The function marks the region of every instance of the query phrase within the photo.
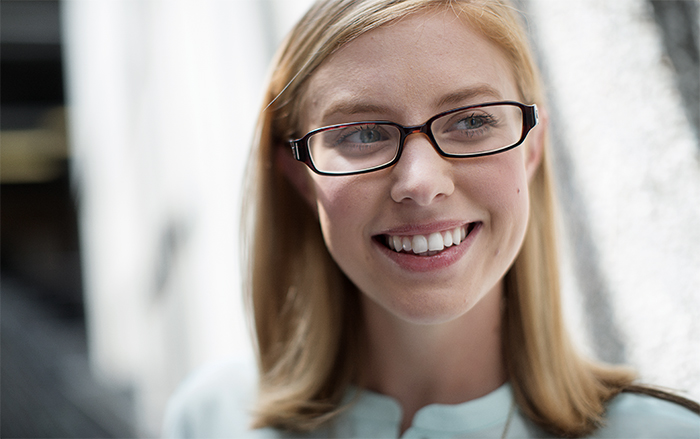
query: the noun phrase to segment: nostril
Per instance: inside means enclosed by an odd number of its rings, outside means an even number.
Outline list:
[[[410,178],[411,181],[399,178],[395,183],[391,189],[391,199],[398,203],[413,202],[421,206],[425,206],[451,195],[454,190],[454,185],[450,177],[444,176],[437,176],[433,173],[420,175],[414,173]]]

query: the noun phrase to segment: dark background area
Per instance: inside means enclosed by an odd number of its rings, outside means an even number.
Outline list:
[[[0,122],[2,149],[0,179],[0,277],[2,292],[0,298],[0,434],[3,438],[80,437],[134,437],[131,419],[131,400],[128,390],[111,388],[92,379],[89,368],[81,275],[76,203],[71,186],[65,124],[65,103],[60,26],[60,5],[58,1],[3,1],[0,5]]]

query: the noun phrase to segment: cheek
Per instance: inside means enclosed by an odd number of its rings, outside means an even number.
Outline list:
[[[501,229],[505,238],[503,243],[506,256],[511,259],[515,257],[521,246],[526,232],[529,215],[529,196],[525,166],[521,163],[516,163],[511,166],[503,166],[502,184],[499,188],[498,195],[500,215],[496,223]]]
[[[315,192],[320,224],[326,244],[332,254],[337,257],[337,249],[346,249],[352,247],[363,239],[363,228],[371,219],[372,212],[377,210],[371,208],[379,202],[380,195],[376,184],[363,184],[358,179],[351,177],[325,177],[319,176],[314,178]]]
[[[529,215],[529,199],[527,177],[522,156],[514,149],[513,154],[507,153],[489,157],[482,166],[471,170],[470,179],[473,183],[471,194],[475,202],[488,211],[489,226],[497,237],[493,256],[501,255],[502,251],[509,256],[518,250],[524,236]]]
[[[500,208],[515,219],[526,220],[529,211],[528,186],[526,171],[523,164],[517,163],[505,163],[499,169],[499,183],[494,185],[494,196],[498,203]]]
[[[319,213],[319,219],[324,229],[334,226],[351,219],[354,208],[360,200],[357,191],[352,190],[351,185],[344,185],[342,181],[343,177],[338,178],[318,177],[315,181],[316,202]]]
[[[465,167],[462,180],[464,182],[463,186],[470,197],[474,198],[484,205],[498,210],[512,208],[527,201],[528,188],[526,171],[522,157],[518,150],[513,151],[484,158],[480,163]]]

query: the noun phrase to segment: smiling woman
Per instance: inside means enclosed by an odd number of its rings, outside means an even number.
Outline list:
[[[249,288],[257,345],[259,384],[251,431],[241,418],[248,408],[237,398],[236,369],[229,366],[200,375],[174,399],[165,428],[169,436],[334,437],[540,437],[544,435],[614,437],[656,436],[693,437],[700,427],[700,418],[661,392],[654,397],[619,393],[630,390],[651,393],[633,384],[634,374],[627,369],[594,363],[578,355],[564,331],[561,311],[547,138],[547,112],[537,72],[522,29],[511,6],[502,1],[381,0],[327,1],[317,2],[288,37],[277,56],[260,119],[249,181],[250,197]]]

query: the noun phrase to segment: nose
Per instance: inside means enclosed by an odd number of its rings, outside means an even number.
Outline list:
[[[401,157],[392,169],[393,184],[391,190],[391,197],[394,201],[403,203],[412,202],[421,206],[426,206],[441,198],[451,195],[455,189],[453,177],[452,162],[440,155],[424,133],[415,133],[406,137]]]

